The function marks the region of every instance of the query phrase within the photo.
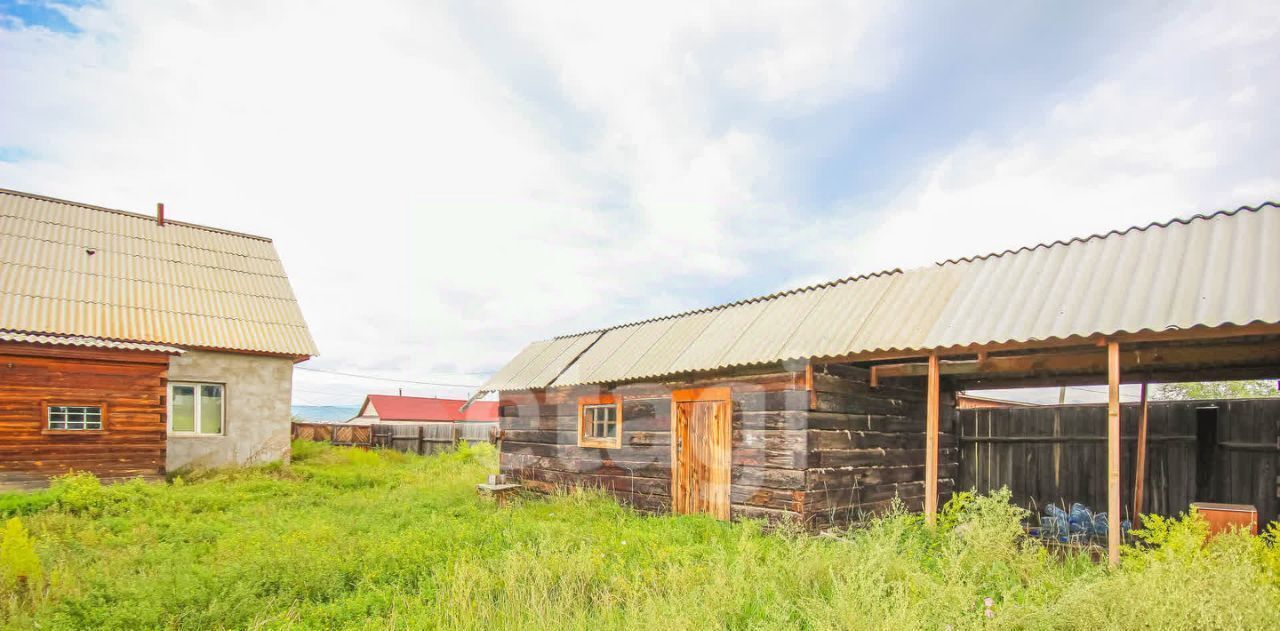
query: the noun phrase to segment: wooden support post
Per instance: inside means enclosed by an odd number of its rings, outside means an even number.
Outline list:
[[[1120,389],[1120,354],[1118,342],[1111,341],[1107,342],[1108,383],[1108,559],[1110,566],[1115,567],[1119,564],[1121,502],[1120,497],[1121,486],[1120,473],[1121,460]]]
[[[809,409],[812,410],[816,408],[817,404],[817,394],[814,385],[814,368],[812,358],[806,363],[805,378],[805,387],[809,395]]]
[[[1148,436],[1148,384],[1144,382],[1141,386],[1140,393],[1140,412],[1136,452],[1134,487],[1134,503],[1132,517],[1132,522],[1135,527],[1139,526],[1143,500]]]
[[[940,369],[938,355],[934,352],[929,355],[929,366],[927,387],[926,434],[925,471],[926,483],[924,508],[927,522],[931,526],[935,524],[939,497],[938,487],[939,459],[940,386]]]

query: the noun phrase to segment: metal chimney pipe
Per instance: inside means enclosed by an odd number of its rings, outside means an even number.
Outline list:
[[[165,225],[164,208],[164,203],[157,203],[157,221],[158,225],[162,227]]]

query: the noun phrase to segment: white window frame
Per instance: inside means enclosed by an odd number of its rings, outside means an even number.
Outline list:
[[[78,403],[74,404],[46,402],[43,407],[45,416],[43,432],[48,433],[103,433],[106,428],[106,409],[104,404],[98,403]],[[73,428],[66,427],[58,428],[51,427],[54,408],[62,408],[69,413],[72,408],[80,410],[77,414],[81,415],[81,425],[88,425],[88,410],[95,409],[98,420],[98,428],[85,427]],[[64,419],[64,426],[68,423],[70,419]]]
[[[201,382],[191,381],[177,381],[168,383],[167,390],[167,421],[166,425],[168,435],[182,437],[221,437],[226,435],[226,422],[227,388],[225,383],[206,381]],[[172,426],[173,418],[173,386],[185,386],[194,388],[194,429],[190,431],[175,431]],[[200,428],[202,416],[200,390],[202,386],[217,386],[221,388],[222,396],[221,416],[219,425],[220,431],[216,433],[210,433],[202,432]]]

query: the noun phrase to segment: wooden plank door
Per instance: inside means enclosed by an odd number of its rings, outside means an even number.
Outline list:
[[[720,519],[728,519],[730,514],[731,456],[732,440],[731,405],[728,388],[702,389],[673,392],[673,510],[677,513],[705,513]]]

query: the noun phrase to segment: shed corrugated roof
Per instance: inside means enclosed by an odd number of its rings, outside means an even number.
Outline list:
[[[990,343],[1025,342],[1172,329],[1280,322],[1280,206],[1270,202],[1250,207],[953,261],[903,272],[898,270],[837,281],[657,319],[534,343],[482,388],[491,391],[627,381],[702,370],[881,351],[919,351]],[[575,360],[560,355],[553,361],[558,377],[547,383],[545,370],[532,379],[511,369],[534,350],[557,344],[585,348]]]
[[[0,328],[8,330],[302,356],[318,353],[271,240],[172,220],[160,226],[153,217],[0,189]]]

